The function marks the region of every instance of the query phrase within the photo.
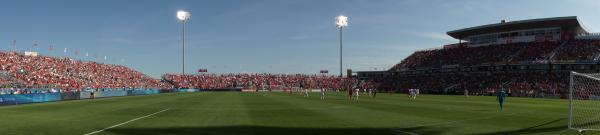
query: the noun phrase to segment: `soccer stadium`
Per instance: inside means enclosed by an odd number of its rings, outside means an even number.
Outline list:
[[[425,1],[251,1],[226,0],[222,1],[126,1],[62,1],[58,2],[24,1],[7,1],[0,5],[0,16],[24,20],[15,22],[7,21],[0,29],[0,42],[11,42],[0,49],[0,135],[48,134],[53,135],[270,135],[505,135],[511,134],[562,135],[600,134],[600,34],[592,31],[587,14],[576,12],[571,15],[571,10],[554,13],[546,10],[514,20],[483,13],[470,11],[474,4],[480,12],[480,7],[493,8],[487,4],[506,6],[502,1],[457,1],[453,3]],[[414,31],[438,30],[446,33],[433,35],[402,33],[388,37],[376,37],[404,30]],[[454,22],[424,21],[422,16],[428,16],[432,14],[461,18]],[[429,44],[418,37],[423,37],[427,40],[442,39],[446,43],[407,49],[411,38],[418,44]],[[454,9],[448,12],[426,11],[420,6]],[[392,16],[412,17],[409,22],[393,22]],[[390,38],[397,38],[403,41],[392,41],[393,46],[377,46],[379,42],[388,42]],[[395,57],[383,55],[400,53],[394,46],[402,46],[406,54]],[[515,6],[516,16],[522,14],[521,10],[539,12],[533,9]],[[393,59],[389,66],[376,65],[378,60]],[[291,16],[303,19],[298,25],[289,23]],[[287,29],[270,27],[274,25],[300,27]],[[17,9],[28,9],[21,13],[9,12]],[[371,62],[365,65],[357,64],[361,60]],[[564,7],[558,3],[547,7]],[[310,20],[322,17],[327,21]],[[376,27],[367,27],[362,25],[384,25]],[[375,51],[369,49],[379,47],[384,49]],[[374,30],[388,30],[379,34]],[[376,13],[391,12],[382,16]],[[71,11],[84,9],[80,13]],[[600,18],[592,12],[592,17]]]

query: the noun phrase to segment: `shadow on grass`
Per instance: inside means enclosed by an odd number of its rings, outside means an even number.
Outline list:
[[[420,134],[424,135],[441,134],[448,129],[431,128],[427,127],[403,128],[397,128],[393,129],[389,128],[304,128],[282,127],[249,126],[224,126],[220,127],[187,127],[165,128],[116,128],[105,131],[116,134],[133,135],[148,135],[150,134],[154,135],[158,134],[163,135],[283,135],[281,134],[290,135],[405,135],[403,134],[411,135]]]
[[[504,135],[523,134],[531,134],[542,133],[559,132],[568,128],[566,124],[562,126],[557,126],[547,127],[543,127],[554,123],[555,123],[562,120],[565,120],[565,118],[562,118],[558,119],[547,122],[537,125],[520,129],[515,130],[505,131],[496,132],[479,134],[477,135]]]

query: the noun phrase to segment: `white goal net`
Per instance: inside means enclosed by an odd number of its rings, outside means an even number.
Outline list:
[[[569,128],[574,129],[579,131],[592,130],[600,130],[600,73],[583,73],[571,72],[570,78],[569,95]]]

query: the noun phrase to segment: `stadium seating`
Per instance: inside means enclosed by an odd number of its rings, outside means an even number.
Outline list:
[[[30,89],[53,88],[59,89],[62,91],[80,91],[86,89],[115,88],[167,88],[171,87],[169,83],[164,83],[159,80],[154,79],[144,74],[126,67],[118,65],[104,64],[95,62],[74,60],[66,58],[59,58],[44,56],[26,56],[18,53],[10,52],[0,52],[0,87],[8,89],[12,89],[13,93],[28,93],[13,89]]]
[[[594,60],[598,57],[598,53],[600,53],[600,40],[574,40],[576,41],[571,41],[567,43],[565,47],[560,48],[557,53],[555,57],[556,57],[556,60]]]
[[[507,62],[516,61],[536,61],[546,59],[553,50],[559,47],[560,42],[534,42],[532,43],[517,43],[498,45],[492,45],[476,47],[464,47],[418,51],[412,54],[402,61],[394,66],[391,70],[408,69],[413,69],[419,67],[440,67],[446,65],[473,65],[485,63]]]
[[[351,87],[359,87],[364,88],[371,87],[374,85],[367,82],[357,83],[356,79],[336,77],[336,76],[315,75],[293,74],[289,75],[285,74],[221,74],[223,75],[208,74],[184,75],[167,74],[163,75],[163,79],[171,83],[175,86],[181,88],[213,89],[239,88],[246,89],[261,89],[266,90],[277,89],[281,90],[296,87],[300,87],[316,89],[320,88],[333,89],[341,89],[350,85],[354,85]]]
[[[426,73],[407,75],[401,75],[376,79],[374,81],[379,83],[381,89],[396,90],[404,91],[408,89],[415,88],[421,89],[425,93],[456,94],[463,93],[464,90],[469,90],[470,94],[479,95],[489,95],[496,91],[503,89],[509,90],[512,96],[531,97],[544,97],[565,98],[568,90],[568,80],[569,72],[565,70],[550,72],[547,70],[529,71],[525,70],[523,71],[494,71],[462,72]],[[453,48],[447,48],[419,51],[415,52],[399,63],[390,69],[390,71],[401,71],[418,69],[438,68],[448,65],[457,65],[466,66],[501,62],[501,65],[518,62],[531,63],[535,63],[540,61],[549,62],[592,63],[596,63],[600,55],[600,40],[584,39],[555,42],[546,42],[516,43],[500,45],[494,45],[475,47],[468,47],[464,46]]]

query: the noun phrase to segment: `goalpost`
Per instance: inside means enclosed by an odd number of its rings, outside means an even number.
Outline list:
[[[568,121],[569,119],[568,128],[577,130],[581,132],[589,130],[593,130],[600,131],[600,73],[583,73],[571,72],[570,76],[569,91],[569,110]]]

